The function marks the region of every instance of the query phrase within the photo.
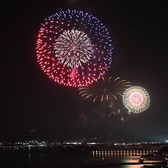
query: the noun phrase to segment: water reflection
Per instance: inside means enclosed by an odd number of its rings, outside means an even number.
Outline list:
[[[143,166],[143,164],[138,164],[139,160],[140,157],[128,156],[130,157],[128,157],[122,161],[126,164],[121,166],[124,168],[142,168]],[[131,164],[134,163],[136,164]]]
[[[144,168],[144,166],[145,165],[137,163],[139,162],[140,155],[149,153],[154,151],[146,150],[115,150],[105,150],[103,151],[94,151],[90,154],[82,154],[78,155],[72,154],[62,154],[59,152],[37,153],[5,153],[0,155],[0,167],[3,168],[2,165],[5,165],[5,168],[10,167],[24,167],[33,168],[31,167],[42,168],[58,167],[62,168],[75,166],[73,167],[80,167],[85,166],[91,168],[89,167],[93,167],[96,165],[100,165],[97,167],[105,167],[102,165],[106,165],[106,168],[112,168],[110,167],[121,168]],[[161,166],[164,167],[166,166]]]
[[[100,165],[102,165],[102,162],[108,168],[112,167],[119,168],[140,168],[153,167],[162,168],[166,167],[167,168],[167,165],[151,164],[144,165],[139,163],[140,156],[148,153],[155,152],[153,149],[153,151],[149,150],[108,150],[106,151],[93,151],[92,154],[92,159],[94,163],[99,162]]]
[[[137,157],[148,153],[155,152],[154,150],[107,150],[103,151],[93,151],[92,153],[93,161],[110,160],[120,160],[124,158],[128,158],[128,156],[137,156]]]

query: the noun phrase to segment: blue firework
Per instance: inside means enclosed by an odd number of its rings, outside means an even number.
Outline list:
[[[68,9],[65,11],[61,11],[50,16],[42,23],[38,34],[36,50],[37,57],[37,61],[44,72],[48,77],[52,79],[56,82],[63,85],[75,87],[86,86],[96,80],[103,76],[110,67],[112,62],[112,40],[109,32],[105,25],[96,17],[82,11]]]

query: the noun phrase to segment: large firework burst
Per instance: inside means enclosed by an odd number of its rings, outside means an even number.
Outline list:
[[[110,77],[106,79],[103,76],[100,80],[96,81],[92,84],[87,86],[84,86],[79,88],[79,93],[81,96],[82,97],[87,98],[85,99],[91,98],[94,103],[97,100],[102,102],[104,101],[108,101],[112,103],[112,100],[117,100],[118,98],[118,96],[122,96],[123,92],[129,87],[131,86],[131,83],[125,80],[121,80],[120,77],[118,77],[114,78]]]
[[[42,23],[38,34],[36,51],[37,57],[37,61],[44,72],[48,77],[52,79],[56,82],[63,85],[75,87],[85,86],[102,77],[110,67],[112,62],[112,41],[108,30],[102,22],[94,16],[89,14],[82,11],[68,9],[65,11],[61,11],[50,16]]]
[[[139,86],[133,86],[125,90],[125,92],[123,94],[123,102],[126,108],[131,112],[135,113],[139,113],[144,111],[149,108],[150,102],[150,98],[148,92],[143,88]]]

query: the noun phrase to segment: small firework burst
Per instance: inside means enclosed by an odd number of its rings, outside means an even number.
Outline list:
[[[149,108],[150,102],[150,98],[148,92],[143,88],[139,86],[133,86],[125,90],[125,92],[123,94],[123,102],[126,108],[131,112],[135,113],[139,113],[144,111]]]

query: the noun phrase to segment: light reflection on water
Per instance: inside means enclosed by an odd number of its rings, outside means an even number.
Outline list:
[[[102,156],[102,155],[98,157],[99,158],[95,158],[99,160],[99,164],[101,165],[102,163],[107,166],[105,167],[108,168],[108,164],[109,166],[109,168],[111,167],[122,168],[141,168],[145,165],[141,164],[139,164],[139,160],[140,156]],[[93,156],[93,161],[96,161],[94,157]]]
[[[109,150],[107,151],[93,151],[92,154],[93,163],[95,160],[95,162],[99,161],[100,165],[101,165],[103,162],[105,166],[106,164],[106,168],[114,167],[119,168],[141,168],[148,167],[167,168],[167,165],[152,164],[140,164],[139,161],[141,155],[144,155],[148,153],[155,152],[155,150],[120,150]]]
[[[143,166],[143,164],[131,164],[134,163],[138,163],[139,162],[139,158],[141,157],[136,157],[130,156],[123,160],[124,163],[132,163],[128,165],[127,164],[125,165],[120,166],[123,168],[142,168]]]
[[[92,152],[93,158],[93,159],[98,160],[104,159],[117,158],[128,156],[139,156],[147,154],[147,153],[156,152],[155,150],[104,150],[100,151],[94,151]]]
[[[94,151],[90,154],[62,154],[58,152],[48,153],[16,153],[18,154],[10,153],[0,154],[0,167],[3,168],[3,164],[5,168],[12,167],[37,168],[46,167],[44,168],[57,167],[64,168],[65,165],[68,168],[68,165],[72,168],[72,166],[76,166],[80,167],[85,166],[91,167],[95,165],[106,165],[106,168],[114,167],[117,168],[142,168],[145,166],[142,164],[138,164],[140,155],[145,154],[152,151],[116,151],[112,150],[114,151]]]

